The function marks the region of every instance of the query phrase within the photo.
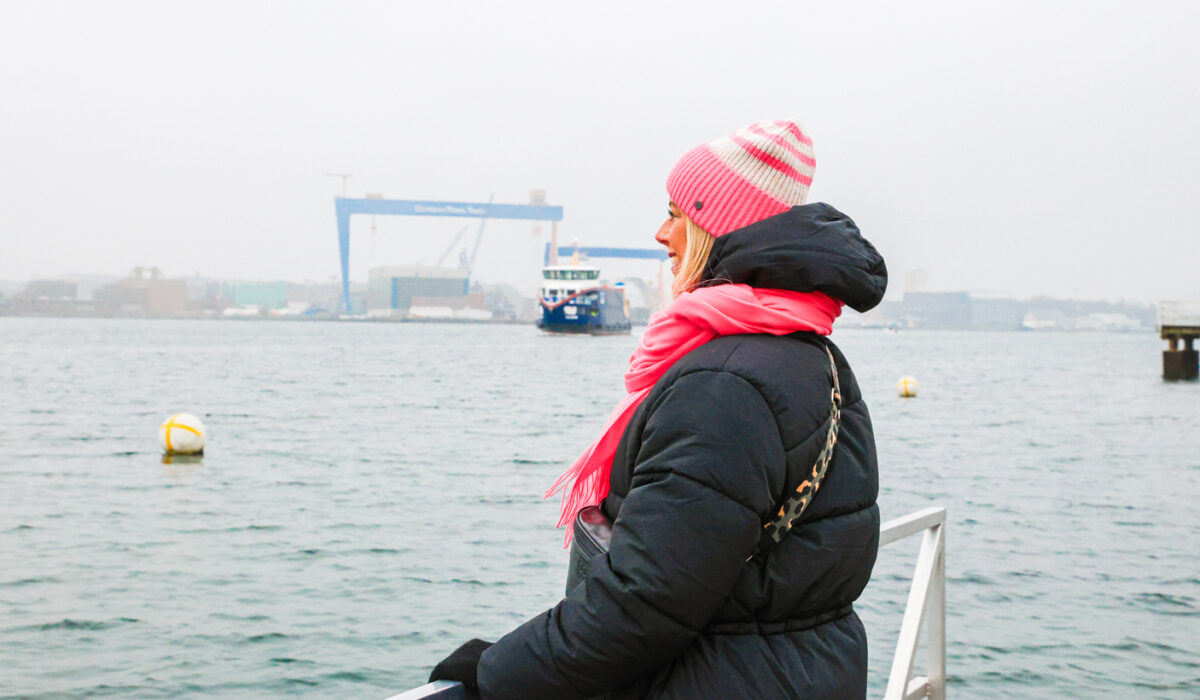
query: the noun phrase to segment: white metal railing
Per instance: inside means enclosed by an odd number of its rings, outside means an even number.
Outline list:
[[[919,533],[923,535],[885,693],[884,700],[908,700],[927,697],[933,700],[944,700],[946,680],[945,665],[945,528],[946,510],[935,506],[883,523],[880,532],[880,547]],[[913,669],[923,621],[926,629],[927,666],[926,675],[913,677]]]
[[[435,681],[428,684],[391,696],[385,700],[466,700],[467,696],[461,683],[453,681]]]
[[[879,543],[880,548],[922,532],[923,537],[916,564],[885,694],[883,700],[912,700],[918,698],[945,700],[945,532],[946,510],[940,507],[931,507],[881,524]],[[467,700],[463,687],[458,682],[438,681],[387,698],[387,700]],[[926,630],[927,666],[926,675],[913,677],[913,669],[923,622]]]

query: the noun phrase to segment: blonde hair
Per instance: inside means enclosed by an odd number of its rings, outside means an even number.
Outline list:
[[[716,237],[706,231],[688,217],[681,213],[686,223],[686,236],[687,244],[679,270],[672,284],[671,290],[673,298],[696,288],[700,281]]]

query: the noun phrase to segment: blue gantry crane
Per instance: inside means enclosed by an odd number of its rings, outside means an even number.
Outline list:
[[[337,223],[344,311],[350,313],[349,273],[350,217],[359,214],[378,215],[477,218],[481,220],[470,254],[463,250],[459,258],[469,272],[474,268],[487,219],[507,219],[551,222],[551,241],[546,245],[545,264],[555,264],[559,255],[571,256],[575,251],[593,258],[623,258],[648,259],[662,261],[668,259],[665,250],[628,248],[557,246],[557,224],[563,219],[563,207],[537,203],[526,205],[493,203],[494,196],[486,203],[385,199],[377,197],[360,198],[334,197]],[[469,227],[463,227],[438,259],[439,266],[462,239]]]
[[[562,220],[563,207],[540,204],[525,205],[463,202],[334,197],[337,222],[344,310],[348,314],[350,310],[349,275],[350,217],[357,214],[407,216],[421,216],[548,221],[552,223],[551,239],[557,249],[557,223]],[[469,266],[474,264],[474,258],[478,253],[483,227],[482,222],[471,255],[466,261]],[[457,240],[447,250],[453,250]]]

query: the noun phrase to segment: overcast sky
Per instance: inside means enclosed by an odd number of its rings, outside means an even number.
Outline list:
[[[0,2],[0,278],[23,279],[71,273],[123,273],[136,265],[159,265],[168,275],[325,281],[338,273],[333,197],[342,185],[324,172],[350,172],[349,194],[376,192],[398,198],[526,203],[534,187],[565,208],[561,237],[588,245],[649,247],[666,208],[665,175],[690,147],[762,118],[796,118],[813,134],[818,164],[810,199],[829,202],[854,218],[886,258],[897,295],[906,269],[925,268],[934,288],[1116,299],[1200,298],[1199,178],[1200,9],[1187,2],[686,3],[448,2]],[[467,220],[415,218],[354,218],[351,277],[362,280],[374,264],[432,263]],[[489,221],[479,254],[477,278],[531,286],[548,230],[537,239],[529,223]]]

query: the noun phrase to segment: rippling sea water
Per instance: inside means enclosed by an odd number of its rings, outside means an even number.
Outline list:
[[[553,338],[526,326],[0,319],[0,696],[385,696],[423,682],[432,664],[469,637],[495,638],[560,598],[565,563],[554,503],[540,493],[592,438],[622,392],[620,374],[637,337]],[[932,504],[948,507],[948,670],[952,697],[1200,697],[1200,384],[1160,381],[1160,340],[1144,335],[836,331],[834,337],[851,361],[874,415],[881,462],[881,508],[886,519]],[[881,695],[915,557],[916,540],[886,548],[859,608],[871,634],[872,694]],[[157,425],[176,410],[196,413],[209,427],[209,446],[201,462],[163,464],[156,442]],[[904,373],[921,380],[920,399],[896,399],[894,383]]]

